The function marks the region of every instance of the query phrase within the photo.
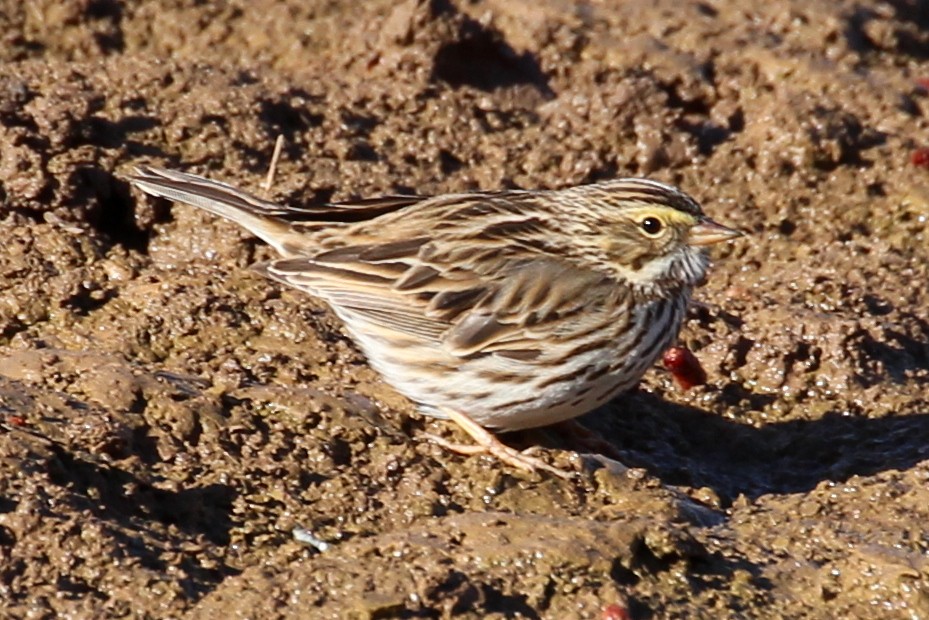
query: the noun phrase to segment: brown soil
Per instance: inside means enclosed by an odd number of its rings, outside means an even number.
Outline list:
[[[6,617],[261,618],[618,618],[929,618],[929,172],[912,153],[929,142],[929,4],[924,0],[573,2],[558,0],[405,1],[0,0],[0,614]],[[330,314],[313,300],[266,282],[246,268],[270,252],[234,226],[186,207],[145,199],[121,178],[142,162],[195,170],[259,192],[278,134],[286,144],[271,197],[296,204],[409,190],[425,193],[506,187],[557,187],[622,175],[647,175],[681,185],[715,217],[752,234],[717,253],[717,265],[681,338],[709,371],[709,384],[682,394],[665,371],[651,372],[639,390],[584,420],[631,469],[575,454],[580,443],[551,429],[508,436],[513,446],[541,445],[548,459],[583,471],[573,482],[519,472],[480,457],[457,457],[418,437],[425,431],[462,439],[443,423],[422,419],[371,371]],[[297,525],[330,545],[324,552],[293,538]]]

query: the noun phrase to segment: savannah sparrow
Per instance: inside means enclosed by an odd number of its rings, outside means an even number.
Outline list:
[[[697,202],[674,187],[651,180],[628,178],[558,190],[463,193],[432,197],[396,196],[309,208],[284,207],[216,181],[189,174],[142,166],[129,180],[148,194],[186,203],[234,221],[273,246],[282,257],[259,266],[264,275],[322,299],[333,309],[373,366],[389,384],[417,404],[422,413],[454,420],[480,445],[457,448],[467,453],[488,452],[519,468],[563,472],[499,442],[487,429],[507,431],[551,424],[584,414],[634,386],[678,334],[693,288],[703,280],[708,264],[705,247],[742,234],[706,218]]]

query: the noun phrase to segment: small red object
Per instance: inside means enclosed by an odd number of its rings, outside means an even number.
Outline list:
[[[614,603],[607,606],[603,609],[601,620],[630,620],[630,616],[628,610],[628,608],[622,605]]]
[[[924,168],[929,168],[929,147],[922,147],[914,150],[911,155],[911,162],[913,166]]]
[[[17,415],[10,415],[5,419],[8,423],[14,426],[25,426],[26,422],[25,418]]]
[[[929,91],[929,77],[923,77],[915,79],[915,84],[920,88]]]
[[[681,389],[685,391],[697,385],[704,385],[707,380],[707,374],[694,354],[687,347],[675,346],[664,352],[663,363],[666,369],[670,371],[673,377]]]

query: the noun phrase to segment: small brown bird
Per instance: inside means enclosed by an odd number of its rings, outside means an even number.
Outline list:
[[[259,267],[267,276],[327,302],[375,368],[391,386],[416,403],[424,414],[452,419],[477,441],[478,446],[449,446],[466,453],[488,452],[517,467],[565,473],[499,442],[487,429],[506,431],[547,425],[584,414],[634,386],[678,335],[693,288],[703,280],[709,263],[705,247],[742,235],[707,218],[695,200],[674,187],[651,180],[628,178],[558,190],[463,193],[432,197],[394,196],[315,208],[282,207],[225,184],[194,175],[142,166],[129,180],[148,194],[186,203],[234,221],[273,246],[282,257]]]

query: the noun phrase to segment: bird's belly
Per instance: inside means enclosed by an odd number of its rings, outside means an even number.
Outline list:
[[[438,343],[411,340],[399,346],[397,341],[386,342],[369,331],[350,330],[373,366],[393,388],[417,404],[424,414],[445,418],[449,409],[463,413],[488,429],[515,430],[547,425],[579,416],[604,404],[616,395],[633,387],[675,337],[680,326],[682,310],[669,308],[670,317],[663,315],[661,308],[639,314],[619,337],[615,332],[589,335],[605,346],[580,355],[560,355],[556,349],[536,360],[520,361],[489,353],[468,358],[454,356]],[[655,313],[668,320],[654,322]],[[643,325],[644,331],[638,329],[636,323]]]
[[[541,373],[527,375],[526,380],[518,384],[514,383],[502,389],[468,413],[477,422],[489,428],[497,428],[503,430],[516,430],[547,425],[574,418],[595,409],[636,384],[644,371],[630,374],[630,368],[612,356],[605,355],[598,359],[582,361],[577,359],[577,369],[567,369],[555,376],[569,377],[577,372],[576,378],[554,381]]]
[[[372,365],[394,388],[417,404],[424,414],[445,418],[443,411],[454,410],[464,413],[483,426],[494,429],[515,430],[547,425],[579,416],[607,402],[615,395],[633,387],[650,364],[639,364],[641,360],[629,359],[629,364],[616,364],[616,358],[607,352],[595,358],[574,360],[571,367],[563,368],[554,376],[563,379],[556,381],[541,368],[528,364],[517,364],[488,355],[472,359],[444,358],[442,351],[427,347],[408,348],[405,353],[422,361],[433,359],[432,363],[412,367],[408,361],[395,360],[386,355],[372,352],[368,356]],[[566,378],[577,372],[575,379]]]

